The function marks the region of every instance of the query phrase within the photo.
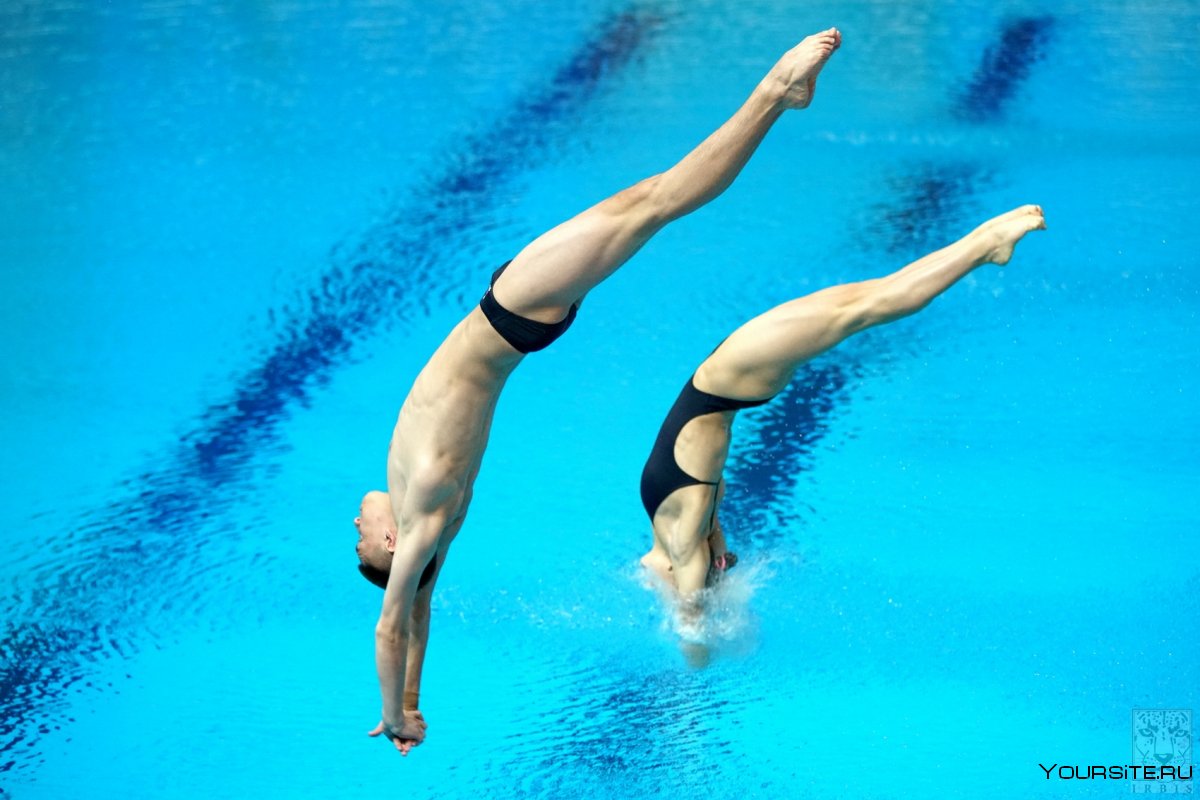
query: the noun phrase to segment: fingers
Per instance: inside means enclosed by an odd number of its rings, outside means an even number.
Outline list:
[[[374,738],[384,734],[402,756],[407,756],[412,749],[423,742],[427,725],[422,714],[418,711],[406,712],[410,721],[418,722],[419,730],[416,737],[403,737],[396,735],[388,730],[382,721],[373,729],[367,735]]]
[[[422,743],[423,739],[417,739],[394,737],[392,742],[398,752],[403,756],[407,756],[412,749],[418,746]]]

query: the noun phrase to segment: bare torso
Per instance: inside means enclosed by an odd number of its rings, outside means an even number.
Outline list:
[[[486,446],[497,401],[507,379],[522,358],[495,331],[477,307],[454,328],[417,377],[399,413],[389,449],[387,474],[389,495],[398,524],[413,513],[445,513],[447,525],[464,515]]]
[[[730,411],[702,415],[691,420],[681,429],[674,446],[675,461],[687,475],[709,482],[680,487],[667,496],[655,511],[652,523],[654,538],[652,550],[644,556],[643,563],[673,585],[675,581],[669,555],[673,547],[677,552],[682,547],[694,546],[714,533],[716,507],[723,492],[722,473],[731,442],[731,424],[737,412]]]

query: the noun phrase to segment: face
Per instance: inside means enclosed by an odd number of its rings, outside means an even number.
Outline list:
[[[391,555],[394,551],[396,542],[396,531],[389,498],[384,491],[370,491],[364,497],[359,508],[359,513],[354,520],[354,524],[359,534],[359,540],[356,546],[356,551],[361,562],[377,568],[386,570],[390,567]]]

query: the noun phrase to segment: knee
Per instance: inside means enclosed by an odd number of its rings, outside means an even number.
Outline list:
[[[650,205],[656,203],[662,187],[662,176],[656,174],[644,179],[622,191],[617,195],[624,203],[631,207]]]
[[[879,278],[849,285],[845,287],[848,291],[840,309],[841,322],[848,336],[874,326],[885,323],[902,315],[899,308],[901,299],[887,281]]]
[[[859,313],[862,319],[861,328],[889,323],[913,314],[919,311],[929,304],[931,297],[924,297],[908,290],[900,282],[893,280],[890,276],[864,282],[864,295],[860,301],[861,309]]]
[[[619,192],[607,201],[607,209],[615,215],[634,221],[639,229],[659,227],[670,220],[670,200],[665,190],[661,175],[653,175]]]

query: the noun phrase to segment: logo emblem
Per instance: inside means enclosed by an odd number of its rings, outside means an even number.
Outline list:
[[[1132,780],[1133,793],[1176,794],[1192,794],[1192,780],[1176,780],[1167,775],[1179,775],[1181,771],[1190,778],[1192,759],[1192,711],[1185,709],[1134,709],[1132,715],[1133,764],[1152,768],[1163,778],[1159,780]]]

